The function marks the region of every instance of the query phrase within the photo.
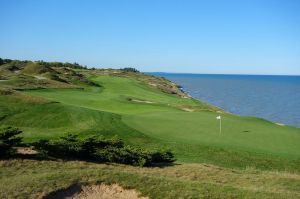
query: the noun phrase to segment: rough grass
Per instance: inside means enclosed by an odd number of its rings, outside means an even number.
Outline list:
[[[91,163],[76,161],[70,161],[66,162],[58,161],[15,160],[0,161],[0,198],[35,198],[44,196],[54,191],[67,188],[74,184],[95,184],[104,182],[108,184],[117,183],[126,188],[135,188],[145,196],[152,198],[300,198],[300,193],[299,189],[300,181],[300,176],[297,174],[286,173],[266,172],[252,169],[244,170],[227,169],[205,164],[185,164],[162,168],[138,168],[129,166],[113,164],[113,165]]]
[[[44,66],[38,63],[32,62],[28,62],[30,63],[27,63],[22,71],[22,73],[27,74],[40,74],[48,72],[53,72],[54,70],[50,67]]]
[[[53,63],[40,62],[22,61],[14,61],[0,66],[0,79],[6,81],[0,81],[0,88],[12,88],[18,90],[34,89],[47,88],[81,88],[87,86],[99,86],[89,81],[86,77],[81,74],[77,73],[74,69],[65,67],[53,67],[57,64]]]

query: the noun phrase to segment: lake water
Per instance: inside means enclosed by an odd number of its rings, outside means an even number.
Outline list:
[[[254,116],[266,119],[275,122],[300,127],[300,76],[279,76],[257,75],[217,75],[195,74],[184,74],[162,73],[151,73],[151,74],[165,77],[183,87],[183,90],[195,98],[212,104],[232,113],[244,116]]]

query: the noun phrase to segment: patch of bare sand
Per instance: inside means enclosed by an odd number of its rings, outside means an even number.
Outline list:
[[[180,108],[183,110],[187,112],[194,112],[195,110],[191,108]]]
[[[157,85],[158,84],[152,83],[147,83],[150,85],[156,87]]]
[[[130,101],[141,103],[153,104],[155,102],[145,100],[141,100],[133,99]]]
[[[33,148],[25,147],[19,147],[21,148],[17,148],[17,152],[18,154],[29,155],[34,155],[38,153],[38,152],[32,149]]]
[[[40,76],[33,76],[37,79],[41,80],[48,79],[46,77]]]
[[[150,199],[147,197],[140,197],[138,192],[136,190],[132,189],[125,189],[120,186],[117,184],[108,185],[104,184],[100,184],[98,185],[94,185],[79,187],[81,188],[77,189],[78,192],[75,192],[75,194],[73,189],[67,190],[64,191],[64,194],[59,194],[53,197],[54,198],[76,199]]]

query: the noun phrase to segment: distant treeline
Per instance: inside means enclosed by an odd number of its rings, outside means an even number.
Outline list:
[[[46,62],[42,60],[38,60],[40,61],[34,61],[42,65],[48,67],[64,67],[76,69],[94,70],[96,70],[96,68],[95,67],[89,68],[86,66],[81,65],[75,62],[74,63],[64,62],[66,63],[60,62]],[[0,58],[0,65],[6,64],[9,63],[21,64],[24,63],[33,62],[28,60],[20,61],[21,60],[4,59]],[[135,72],[135,73],[139,72],[138,70],[132,67],[127,67],[119,69],[126,72]]]
[[[57,62],[46,62],[42,60],[38,60],[40,61],[34,61],[39,64],[48,67],[66,67],[76,69],[88,69],[87,66],[84,66],[79,64],[75,62],[74,63],[70,63],[66,62],[67,63]],[[8,63],[12,63],[19,64],[32,62],[33,61],[26,60],[22,61],[18,60],[4,59],[0,58],[0,65],[6,64]],[[93,67],[92,69],[94,69]]]
[[[126,72],[132,72],[136,73],[140,72],[136,69],[131,67],[127,67],[125,68],[119,69]]]
[[[1,65],[12,62],[13,61],[15,60],[8,59],[4,59],[0,58],[0,65]]]

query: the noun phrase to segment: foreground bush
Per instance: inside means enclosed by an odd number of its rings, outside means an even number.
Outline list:
[[[18,129],[13,127],[2,127],[0,130],[0,157],[7,157],[13,155],[15,152],[14,146],[18,146],[21,143],[22,139],[23,138],[19,137],[16,136],[23,132]]]
[[[76,135],[69,134],[69,135],[62,137],[58,140],[54,141],[45,140],[41,140],[34,144],[35,148],[43,155],[65,159],[66,158],[89,160],[100,162],[110,162],[126,164],[137,166],[150,166],[157,163],[170,163],[175,161],[173,153],[169,151],[150,151],[144,150],[140,148],[129,146],[125,146],[123,141],[119,139],[115,138],[110,139],[106,139],[102,137],[96,137],[96,136],[83,139],[79,139]]]

